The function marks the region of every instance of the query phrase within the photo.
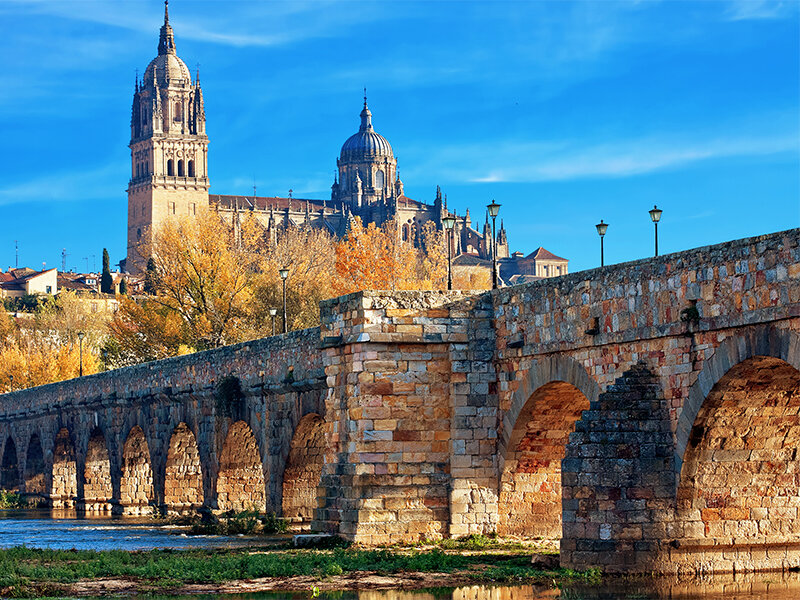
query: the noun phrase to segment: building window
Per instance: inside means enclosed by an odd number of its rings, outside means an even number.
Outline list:
[[[385,186],[385,176],[383,171],[382,170],[378,170],[375,175],[375,187],[381,189]]]
[[[48,294],[52,294],[52,286],[48,286],[50,285],[46,286],[46,293]]]
[[[193,216],[197,215],[196,214],[196,204],[194,203],[190,203],[189,206],[189,214]]]
[[[177,121],[181,121],[182,119],[182,106],[180,102],[176,102],[175,105],[174,120]]]
[[[171,158],[167,162],[167,175],[170,176],[174,176],[174,162]]]
[[[183,178],[184,174],[184,161],[182,160],[178,160],[178,176]]]
[[[170,202],[169,205],[169,213],[173,215],[177,214],[176,213],[176,203],[174,202]]]
[[[195,177],[195,170],[194,161],[189,159],[188,164],[188,176],[191,177]]]
[[[141,238],[141,228],[137,229],[137,240],[140,240]]]
[[[98,306],[96,302],[93,302],[91,306],[91,312],[93,313],[97,313],[98,309]]]

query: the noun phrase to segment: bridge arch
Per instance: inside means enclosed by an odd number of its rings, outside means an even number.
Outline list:
[[[800,455],[797,448],[800,443],[800,366],[797,333],[762,328],[746,337],[730,340],[717,349],[715,362],[709,361],[706,379],[697,382],[698,390],[709,381],[714,381],[698,410],[692,403],[686,417],[695,414],[688,438],[679,438],[684,447],[677,497],[678,522],[685,538],[695,539],[708,537],[717,538],[795,540],[800,533],[797,500],[800,496]]]
[[[282,503],[283,517],[288,520],[293,529],[309,530],[317,504],[317,489],[321,478],[324,461],[325,443],[324,420],[319,414],[313,413],[304,416],[297,425],[291,443],[283,476]]]
[[[17,451],[13,436],[9,434],[3,446],[2,463],[0,463],[0,489],[18,491],[20,486],[20,473],[17,455]]]
[[[170,437],[166,460],[164,486],[164,503],[169,511],[183,512],[203,505],[204,498],[203,487],[203,473],[197,441],[197,437],[187,423],[181,422],[174,428]]]
[[[266,487],[261,452],[252,428],[244,421],[235,421],[229,427],[223,445],[220,457],[216,489],[218,509],[238,511],[254,509],[260,511],[266,511]]]
[[[120,483],[120,503],[123,507],[123,512],[131,514],[143,514],[151,511],[150,505],[154,498],[153,472],[149,447],[143,429],[137,425],[130,430],[123,446],[122,457],[122,473]]]
[[[753,329],[746,335],[727,338],[718,346],[711,357],[705,361],[703,367],[696,380],[689,390],[677,423],[676,432],[675,460],[676,476],[680,476],[685,452],[696,419],[708,395],[716,384],[736,365],[756,356],[772,357],[782,360],[796,369],[800,369],[800,334],[787,329],[781,329],[765,326],[761,326]]]
[[[511,405],[503,420],[503,428],[499,446],[498,533],[502,535],[560,537],[562,526],[561,485],[561,462],[564,457],[568,438],[582,414],[599,395],[599,387],[579,362],[567,357],[549,357],[533,362],[512,398]]]
[[[27,494],[45,496],[46,488],[45,472],[46,468],[41,439],[38,433],[34,432],[30,437],[25,457],[24,480],[24,489]]]
[[[88,439],[83,477],[84,479],[83,492],[85,507],[87,511],[110,511],[113,497],[113,486],[111,474],[111,465],[109,448],[105,434],[101,428],[95,427],[91,432]]]
[[[54,444],[50,499],[54,508],[73,508],[78,492],[77,464],[75,447],[72,437],[68,428],[62,427],[56,434]]]

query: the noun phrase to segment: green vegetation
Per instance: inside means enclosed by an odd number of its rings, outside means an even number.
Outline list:
[[[593,582],[599,578],[598,571],[580,572],[558,569],[545,571],[532,568],[528,556],[494,554],[468,555],[448,553],[440,549],[407,551],[350,549],[318,550],[201,550],[179,551],[159,550],[144,552],[104,551],[100,552],[40,550],[19,547],[0,551],[0,597],[40,596],[63,596],[73,582],[100,578],[120,578],[136,580],[142,590],[165,589],[191,583],[215,584],[226,581],[272,577],[313,576],[320,579],[360,571],[376,572],[383,575],[405,572],[434,573],[448,573],[462,580],[506,582],[535,581],[549,582],[580,581]]]
[[[18,493],[12,491],[0,490],[0,509],[14,509],[27,508],[29,503]]]
[[[254,534],[269,535],[284,533],[288,530],[288,522],[274,514],[262,515],[255,511],[234,512],[230,511],[219,516],[205,514],[203,517],[194,517],[186,524],[190,525],[189,534],[198,535],[250,535]]]
[[[113,279],[110,268],[110,260],[108,252],[104,247],[102,255],[102,264],[101,287],[101,292],[105,294],[114,294]]]

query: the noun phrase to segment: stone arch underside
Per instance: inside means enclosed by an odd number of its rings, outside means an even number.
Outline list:
[[[44,454],[42,448],[41,440],[38,434],[34,433],[30,438],[26,455],[24,474],[24,489],[27,494],[38,495],[43,496],[46,491]]]
[[[219,510],[232,511],[255,510],[266,511],[266,486],[258,444],[250,427],[243,421],[237,421],[231,425],[226,436],[220,458],[219,471],[217,482],[217,502]]]
[[[2,461],[2,466],[0,469],[0,489],[18,491],[20,484],[20,477],[16,447],[13,439],[10,435],[6,440],[3,450]]]
[[[120,503],[123,507],[123,512],[127,514],[146,514],[152,511],[150,504],[154,497],[153,474],[149,449],[143,430],[138,426],[134,426],[130,432],[123,447],[122,466],[122,475],[120,485]]]
[[[110,511],[113,492],[110,463],[110,457],[105,437],[100,429],[96,428],[89,437],[84,474],[84,498],[86,511]]]
[[[325,445],[324,422],[319,414],[308,414],[298,424],[292,440],[283,478],[283,494],[282,501],[283,517],[288,520],[293,529],[304,531],[310,530],[311,525],[317,505],[318,487],[320,482],[324,460]]]
[[[502,462],[498,506],[498,534],[508,536],[561,538],[562,523],[561,462],[565,455],[568,439],[583,411],[589,409],[589,400],[575,385],[562,381],[553,381],[542,386],[534,391],[520,412],[509,438],[506,454]]]
[[[800,370],[777,357],[755,356],[735,365],[712,388],[697,414],[686,445],[677,497],[678,520],[685,538],[709,538],[741,541],[797,541],[800,537],[800,425]]]
[[[182,512],[202,506],[204,498],[201,462],[195,435],[185,422],[176,426],[170,439],[166,462],[164,503],[170,511]]]
[[[51,486],[51,500],[53,508],[74,508],[77,495],[77,466],[75,448],[68,429],[63,427],[56,435],[53,454],[53,464]]]

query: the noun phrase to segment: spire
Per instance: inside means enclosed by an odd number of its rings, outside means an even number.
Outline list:
[[[361,122],[360,131],[372,131],[373,129],[371,120],[372,114],[369,109],[367,103],[366,88],[364,88],[364,105],[363,109],[360,114]]]
[[[165,0],[165,13],[164,24],[160,31],[160,36],[158,50],[158,55],[171,54],[176,54],[174,35],[173,30],[169,23],[168,4],[168,0]]]

